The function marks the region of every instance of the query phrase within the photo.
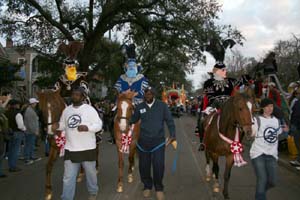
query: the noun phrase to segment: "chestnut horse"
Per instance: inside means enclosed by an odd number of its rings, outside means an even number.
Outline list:
[[[51,200],[52,198],[52,192],[51,177],[53,166],[58,156],[59,152],[59,150],[56,144],[53,131],[52,128],[53,125],[59,122],[61,114],[66,106],[64,99],[61,97],[59,91],[54,92],[53,90],[44,90],[40,92],[36,92],[39,99],[39,108],[41,109],[42,113],[43,119],[47,127],[45,127],[47,130],[47,136],[50,147],[50,150],[47,164],[46,169],[46,184],[45,199],[47,200]]]
[[[114,119],[114,133],[118,154],[119,171],[118,176],[117,192],[123,192],[123,180],[124,160],[124,154],[122,151],[122,134],[128,134],[131,128],[129,123],[132,115],[134,111],[133,99],[136,94],[135,92],[127,91],[126,92],[118,95],[117,106],[117,113]],[[132,134],[132,138],[131,142],[129,146],[129,156],[128,181],[129,183],[133,182],[134,159],[136,151],[136,143],[138,139],[140,130],[140,122],[133,125]]]
[[[215,181],[213,190],[215,192],[219,192],[219,184],[218,179],[219,171],[218,160],[219,156],[226,156],[226,163],[224,175],[224,185],[223,194],[225,199],[229,199],[228,189],[228,185],[230,177],[231,169],[234,163],[234,155],[231,150],[232,146],[225,140],[223,136],[232,141],[236,141],[234,137],[239,136],[239,140],[241,141],[245,132],[247,136],[250,136],[252,132],[252,106],[251,99],[245,94],[241,93],[237,93],[232,97],[226,102],[225,102],[220,112],[213,113],[206,117],[205,122],[204,120],[205,134],[204,140],[206,147],[205,153],[207,162],[206,171],[207,175],[206,180],[210,182],[210,177],[211,175],[209,163],[211,158],[213,161],[213,170]]]

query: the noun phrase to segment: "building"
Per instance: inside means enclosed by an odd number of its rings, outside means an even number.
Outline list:
[[[34,89],[32,85],[32,84],[35,80],[38,74],[37,73],[37,59],[34,59],[37,57],[38,53],[33,48],[29,47],[22,47],[14,46],[13,42],[10,38],[6,40],[6,45],[4,49],[7,55],[10,62],[12,63],[16,63],[22,65],[22,66],[19,72],[19,76],[24,80],[22,81],[18,81],[17,86],[25,88],[27,97],[32,97],[34,94]]]

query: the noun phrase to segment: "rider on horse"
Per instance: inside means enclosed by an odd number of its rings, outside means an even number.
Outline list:
[[[207,115],[216,110],[216,109],[220,109],[223,103],[227,101],[234,92],[235,89],[238,85],[238,81],[232,78],[226,78],[227,73],[225,64],[223,63],[225,55],[225,51],[228,46],[232,48],[235,44],[234,40],[228,39],[222,42],[218,40],[211,40],[209,45],[206,47],[206,51],[213,55],[216,60],[216,63],[213,68],[212,73],[210,78],[204,82],[204,86],[203,90],[204,96],[202,103],[202,112]],[[204,133],[204,128],[202,124],[204,123],[200,122],[199,127],[200,146],[199,150],[203,151],[205,147],[203,143]],[[202,115],[202,120],[204,117]]]
[[[147,88],[149,85],[148,81],[144,75],[140,73],[142,68],[142,66],[141,66],[136,63],[136,60],[135,45],[133,44],[128,45],[130,46],[124,45],[122,51],[127,59],[126,63],[125,64],[125,73],[121,75],[115,84],[114,87],[118,92],[118,93],[122,93],[127,91],[128,89],[137,93],[135,97],[134,98],[134,104],[136,105],[142,102],[143,101],[145,88]]]
[[[89,94],[88,84],[86,81],[87,72],[79,72],[77,71],[79,64],[77,60],[76,60],[78,52],[82,49],[83,45],[82,43],[77,41],[69,42],[69,46],[63,43],[59,46],[58,51],[62,51],[65,54],[66,58],[63,63],[65,74],[61,75],[58,80],[55,84],[55,91],[60,90],[60,94],[65,100],[68,105],[71,103],[70,100],[72,89],[80,86],[81,87],[85,88],[86,95],[87,94]],[[89,97],[87,96],[85,100],[86,103],[91,104]]]

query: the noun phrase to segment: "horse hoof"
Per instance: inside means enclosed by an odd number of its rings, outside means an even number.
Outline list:
[[[122,193],[123,191],[123,186],[118,186],[116,191],[119,193]]]
[[[215,183],[213,187],[213,192],[218,193],[220,192],[220,188],[218,183]]]
[[[206,180],[208,183],[211,179],[211,176],[206,176]]]
[[[77,178],[77,183],[78,183],[82,182],[84,174],[82,173],[80,173]]]
[[[133,181],[133,176],[134,175],[130,174],[128,176],[128,183],[132,183]]]
[[[45,200],[52,200],[52,194],[48,194],[45,196]]]

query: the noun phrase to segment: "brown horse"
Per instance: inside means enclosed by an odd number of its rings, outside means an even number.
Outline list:
[[[130,127],[129,123],[134,110],[133,101],[132,103],[133,97],[137,94],[134,92],[128,91],[118,95],[117,106],[117,113],[114,120],[114,132],[116,143],[118,153],[119,171],[118,181],[117,188],[117,192],[123,192],[123,179],[124,159],[122,150],[122,134],[128,134]],[[132,139],[131,143],[129,147],[129,158],[128,179],[129,183],[133,182],[134,159],[135,154],[136,150],[136,143],[138,139],[140,130],[140,122],[134,124],[134,127],[132,131]]]
[[[52,127],[53,125],[58,123],[60,119],[60,117],[65,107],[66,107],[64,99],[61,97],[59,91],[53,92],[55,91],[49,90],[43,90],[45,91],[37,92],[37,93],[39,100],[39,108],[41,109],[44,121],[47,126],[46,130],[47,128],[48,141],[50,145],[50,150],[47,164],[46,169],[46,184],[45,199],[48,200],[52,199],[52,192],[51,177],[53,166],[58,156],[59,150],[56,144],[54,136],[54,132]]]
[[[229,199],[228,189],[228,185],[230,177],[231,169],[233,165],[234,161],[234,155],[231,151],[231,145],[220,136],[224,136],[230,140],[234,141],[237,134],[241,141],[245,132],[249,137],[252,132],[252,106],[251,99],[245,94],[237,93],[229,99],[223,106],[221,112],[217,112],[213,113],[206,118],[204,123],[205,127],[205,136],[204,141],[206,145],[206,151],[205,149],[207,165],[206,168],[207,177],[207,181],[210,181],[210,177],[211,175],[209,163],[211,158],[213,161],[213,171],[215,180],[214,187],[214,192],[219,192],[219,186],[218,179],[219,171],[218,160],[219,156],[226,156],[226,165],[224,175],[224,185],[223,194],[225,199]]]

